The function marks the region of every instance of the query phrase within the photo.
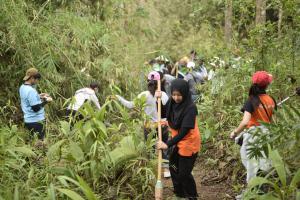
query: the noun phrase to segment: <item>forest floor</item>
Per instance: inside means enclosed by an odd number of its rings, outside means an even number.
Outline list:
[[[200,153],[198,157],[195,165],[193,171],[194,178],[196,182],[197,187],[197,191],[199,195],[199,200],[231,200],[235,199],[235,192],[233,191],[233,187],[234,183],[231,180],[230,174],[227,173],[230,168],[230,163],[226,166],[223,167],[227,170],[220,170],[219,165],[216,165],[216,167],[212,167],[207,161],[211,155],[205,154]],[[163,193],[164,199],[168,200],[172,200],[174,196],[173,191],[173,187],[172,183],[171,178],[163,178],[163,184],[164,188]],[[212,153],[215,155],[216,152]],[[237,161],[232,161],[235,162]]]

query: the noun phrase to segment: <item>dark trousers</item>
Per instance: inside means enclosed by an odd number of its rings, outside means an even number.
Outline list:
[[[162,126],[162,141],[165,143],[167,143],[169,137],[169,133],[168,126]],[[144,128],[144,137],[147,142],[148,138],[148,135],[151,133],[151,129],[147,128]],[[167,160],[169,159],[169,155],[168,150],[163,150],[162,157],[163,159]],[[156,129],[156,133],[155,133],[154,137],[158,135],[158,129]],[[155,149],[155,145],[153,148]]]
[[[73,126],[76,122],[81,120],[85,118],[84,117],[81,113],[80,115],[80,112],[73,110],[71,110],[67,109],[66,112],[66,118],[70,120],[71,122],[71,127],[73,127]]]
[[[38,139],[43,140],[45,136],[44,123],[45,122],[33,122],[31,123],[25,123],[25,127],[30,131],[30,139],[32,139],[33,138],[35,133],[39,134],[38,135]]]
[[[173,184],[174,188],[174,192],[177,197],[186,198],[191,200],[196,199],[197,199],[198,196],[197,191],[196,184],[192,174],[191,173],[195,162],[197,157],[197,153],[191,156],[182,156],[178,154],[178,149],[179,148],[175,147],[170,156],[169,164],[170,166],[169,167]]]

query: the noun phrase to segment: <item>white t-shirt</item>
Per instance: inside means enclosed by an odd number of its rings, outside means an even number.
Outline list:
[[[101,108],[97,97],[94,90],[90,88],[83,88],[81,89],[80,89],[75,92],[75,97],[74,95],[75,101],[71,103],[68,107],[69,110],[73,110],[77,111],[85,102],[86,101],[90,101],[94,103],[98,110],[99,109]]]
[[[157,122],[158,119],[157,118],[158,113],[157,112],[157,103],[156,97],[152,95],[149,91],[144,91],[138,95],[138,98],[140,98],[143,96],[147,97],[146,98],[146,105],[144,110],[145,114],[151,118],[151,121],[156,122]],[[116,95],[116,96],[121,103],[121,104],[130,109],[133,108],[134,108],[134,102],[132,101],[128,101],[122,97],[118,95]],[[166,104],[168,100],[168,97],[166,93],[162,91],[162,93],[161,100],[163,105],[167,105]]]

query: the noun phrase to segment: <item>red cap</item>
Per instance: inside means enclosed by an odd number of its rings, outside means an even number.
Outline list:
[[[273,78],[271,74],[270,74],[265,71],[258,71],[254,73],[252,77],[252,83],[255,84],[256,84],[263,87],[267,86],[272,82]]]

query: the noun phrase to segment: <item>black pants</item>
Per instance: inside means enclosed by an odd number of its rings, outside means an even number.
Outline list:
[[[168,126],[162,126],[162,141],[165,143],[167,143],[169,137],[169,133]],[[151,129],[148,128],[144,128],[144,137],[146,142],[148,138],[148,136],[151,132]],[[167,150],[163,150],[162,157],[163,159],[168,160],[169,158],[169,151]],[[156,135],[155,133],[154,137],[158,135],[158,129],[156,129]],[[153,148],[155,149],[155,145]]]
[[[33,138],[35,133],[39,134],[38,135],[38,139],[43,140],[44,140],[45,134],[44,126],[44,122],[34,122],[30,123],[25,123],[25,127],[30,131],[30,139],[32,139]]]
[[[71,120],[71,127],[73,127],[73,126],[76,122],[81,120],[85,118],[84,117],[80,112],[73,110],[71,110],[67,109],[66,112],[66,118],[70,120]]]
[[[174,192],[177,197],[186,198],[191,200],[196,199],[197,199],[198,196],[197,191],[196,184],[192,174],[191,173],[195,162],[197,157],[197,153],[191,156],[182,156],[178,154],[178,149],[179,148],[175,147],[170,156],[169,165],[172,180],[174,188]]]

